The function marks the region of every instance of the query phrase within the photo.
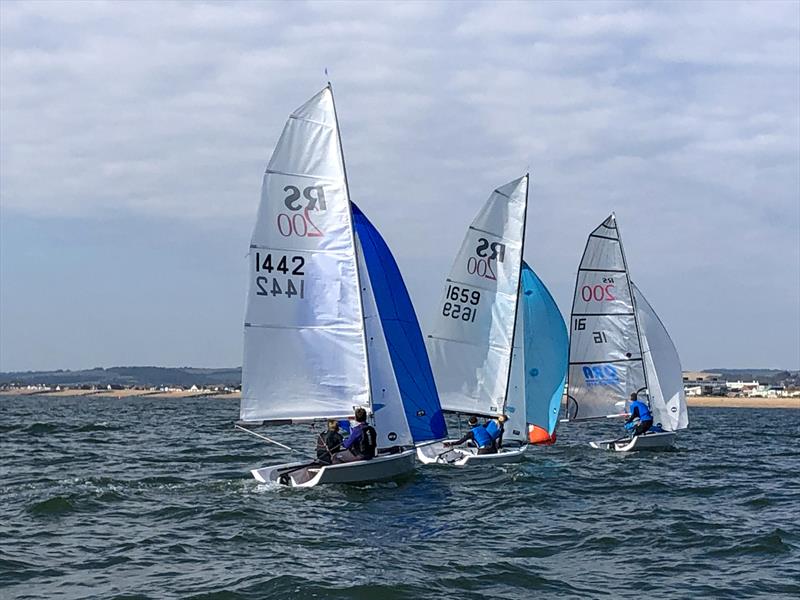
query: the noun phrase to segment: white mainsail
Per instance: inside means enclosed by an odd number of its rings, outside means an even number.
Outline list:
[[[470,227],[445,284],[444,293],[427,340],[427,346],[443,410],[488,415],[500,415],[505,407],[509,382],[518,300],[528,189],[528,174],[494,191]]]
[[[260,206],[250,246],[249,288],[245,321],[242,399],[239,418],[244,421],[297,420],[351,416],[355,406],[369,407],[370,392],[362,311],[349,197],[332,92],[329,85],[290,115],[264,175]]]
[[[628,271],[621,238],[613,213],[589,235],[578,272],[570,324],[567,419],[595,418],[616,415],[624,412],[630,394],[645,388],[647,384]]]
[[[640,290],[632,283],[640,330],[645,367],[647,374],[649,400],[655,423],[660,423],[664,430],[674,431],[688,427],[688,414],[683,385],[681,364],[677,351],[665,327]]]

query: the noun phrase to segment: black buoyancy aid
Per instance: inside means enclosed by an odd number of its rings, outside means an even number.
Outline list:
[[[364,425],[362,429],[362,433],[357,443],[357,454],[366,459],[370,459],[375,456],[377,443],[377,434],[375,429],[369,425]]]

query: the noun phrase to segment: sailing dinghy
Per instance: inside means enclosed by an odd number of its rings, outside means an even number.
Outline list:
[[[443,409],[450,412],[494,418],[504,414],[508,417],[502,438],[503,446],[496,454],[478,454],[478,447],[460,446],[447,447],[441,442],[418,446],[417,456],[422,463],[463,467],[480,464],[498,464],[520,461],[527,446],[523,321],[518,319],[529,177],[527,174],[494,191],[469,228],[446,282],[444,292],[427,343],[428,351]]]
[[[250,272],[244,333],[243,383],[239,425],[288,425],[351,417],[358,406],[366,409],[377,432],[377,455],[370,460],[329,465],[306,461],[273,465],[251,471],[256,480],[306,488],[325,483],[363,483],[390,479],[414,470],[415,444],[445,438],[445,425],[419,325],[397,265],[381,235],[350,199],[332,90],[330,84],[290,116],[266,169],[258,214],[249,252]]]
[[[579,266],[571,317],[566,421],[577,421],[626,416],[626,404],[632,393],[643,394],[654,417],[654,431],[630,438],[601,440],[590,443],[591,447],[621,452],[670,448],[674,444],[677,431],[688,426],[688,417],[678,354],[664,326],[642,293],[631,281],[618,224],[613,214],[590,234]]]

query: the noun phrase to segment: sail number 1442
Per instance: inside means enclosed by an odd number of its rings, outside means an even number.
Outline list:
[[[256,288],[255,293],[259,296],[273,296],[284,295],[290,298],[304,298],[304,272],[305,258],[301,256],[274,255],[270,253],[255,252],[255,272],[259,274],[255,279]],[[266,272],[269,276],[261,274]]]

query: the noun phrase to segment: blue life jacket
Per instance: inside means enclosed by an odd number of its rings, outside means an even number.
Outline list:
[[[491,447],[493,440],[486,428],[482,425],[477,425],[471,429],[475,441],[479,448]]]
[[[486,431],[490,436],[492,440],[497,440],[501,432],[501,430],[496,420],[490,420],[485,426]]]
[[[652,421],[653,419],[652,415],[649,409],[645,403],[638,400],[636,400],[630,403],[630,408],[631,414],[634,414],[634,410],[638,408],[638,414],[640,421]]]

